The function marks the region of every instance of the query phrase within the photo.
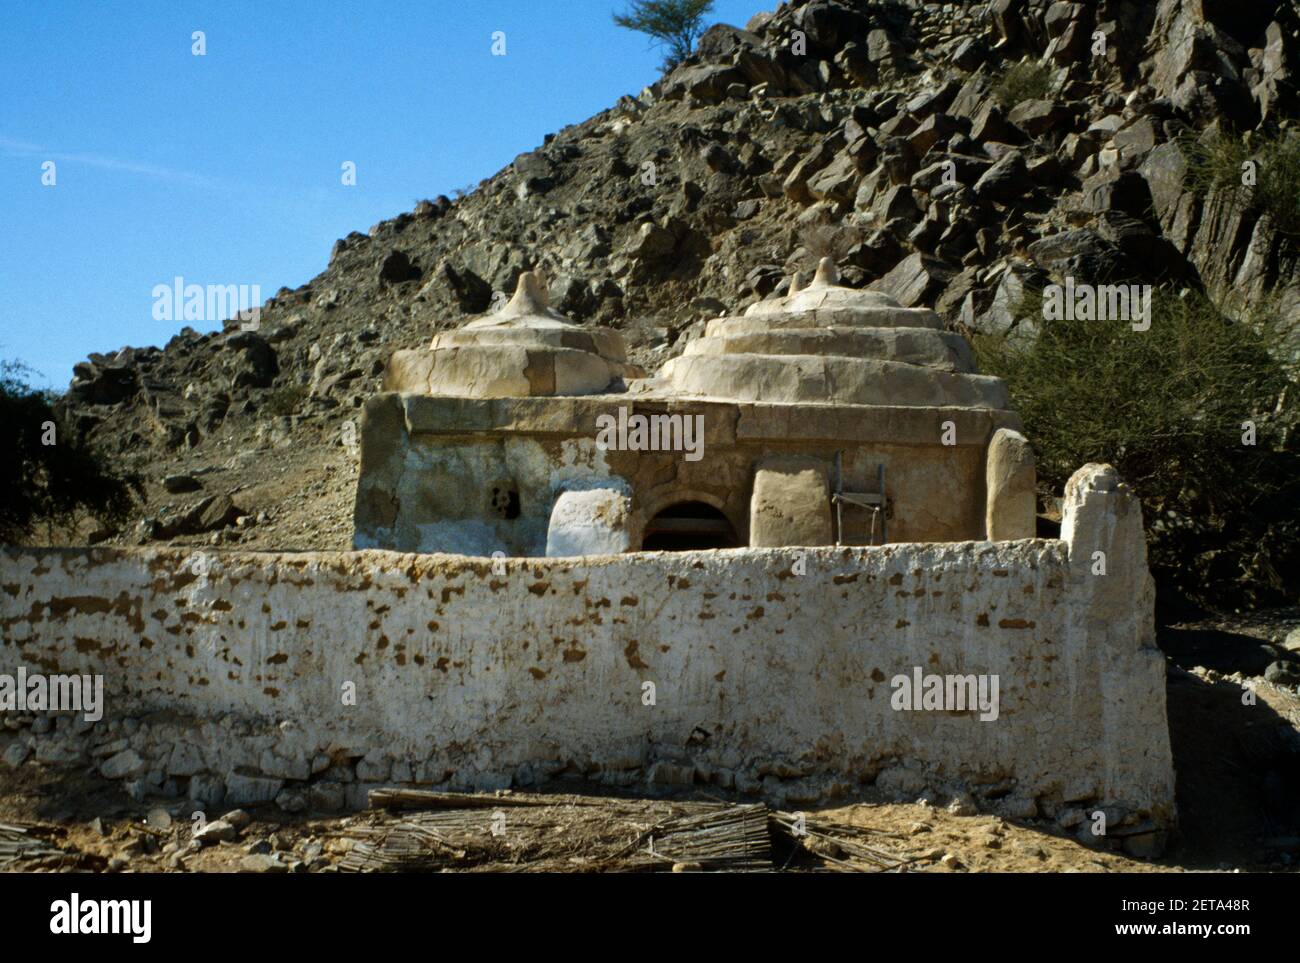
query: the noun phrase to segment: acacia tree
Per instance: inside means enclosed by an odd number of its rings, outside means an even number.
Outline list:
[[[695,42],[703,31],[703,18],[713,7],[713,0],[635,0],[627,13],[613,15],[615,25],[649,35],[655,44],[668,48],[662,68],[666,73],[691,54]]]
[[[1202,293],[1157,289],[1151,301],[1148,332],[1136,332],[1126,320],[1048,320],[1040,293],[1027,294],[1016,313],[1038,331],[1032,341],[1015,334],[979,334],[972,340],[980,370],[1005,380],[1036,452],[1040,493],[1055,498],[1077,467],[1088,462],[1110,462],[1141,498],[1151,564],[1163,603],[1182,597],[1214,608],[1295,604],[1298,594],[1294,573],[1300,570],[1300,454],[1292,440],[1300,423],[1300,413],[1285,400],[1294,389],[1284,359],[1289,336],[1286,322],[1260,297],[1257,312],[1230,319]]]

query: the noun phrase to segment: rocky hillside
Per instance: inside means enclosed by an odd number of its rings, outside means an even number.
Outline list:
[[[656,84],[584,122],[559,131],[461,198],[438,198],[334,243],[326,270],[298,290],[282,289],[264,305],[257,329],[203,335],[184,329],[163,348],[129,348],[82,362],[62,404],[74,428],[146,480],[147,502],[130,530],[82,532],[93,541],[207,543],[290,549],[349,548],[359,406],[376,390],[387,357],[492,306],[528,268],[544,273],[553,304],[571,317],[623,329],[637,362],[655,368],[714,315],[784,290],[792,273],[831,253],[849,284],[886,288],[906,305],[931,304],[954,326],[999,332],[1016,323],[1012,308],[1026,285],[1071,273],[1099,280],[1149,281],[1278,296],[1284,311],[1300,316],[1300,259],[1269,222],[1220,192],[1192,189],[1185,139],[1216,129],[1273,134],[1295,122],[1300,61],[1300,18],[1291,2],[1210,0],[1105,0],[1083,3],[1007,0],[981,4],[807,0],[756,15],[743,29],[717,24],[701,39],[696,54]]]

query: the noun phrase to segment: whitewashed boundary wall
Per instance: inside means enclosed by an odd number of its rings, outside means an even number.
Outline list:
[[[364,788],[383,782],[467,788],[523,786],[568,773],[613,784],[706,782],[795,804],[855,793],[868,785],[903,794],[940,786],[967,788],[990,803],[1050,814],[1066,806],[1111,805],[1160,826],[1173,822],[1173,776],[1165,708],[1164,661],[1154,644],[1153,597],[1137,500],[1103,466],[1087,466],[1067,487],[1063,539],[890,545],[876,548],[754,549],[511,561],[380,552],[266,554],[149,549],[0,549],[0,671],[103,674],[105,717],[95,724],[65,713],[46,735],[24,727],[0,729],[0,741],[28,740],[39,759],[100,766],[141,792],[160,790],[218,803],[279,799],[282,805],[324,807],[364,803]],[[897,710],[892,680],[922,671],[998,678],[998,718],[982,722],[979,710]]]

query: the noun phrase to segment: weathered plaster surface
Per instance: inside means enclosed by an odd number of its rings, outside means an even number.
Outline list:
[[[144,745],[145,772],[181,791],[196,778],[246,796],[251,777],[293,786],[319,780],[376,778],[460,786],[523,784],[567,770],[621,785],[673,773],[797,801],[847,791],[878,778],[881,786],[956,784],[1058,807],[1072,801],[1118,804],[1167,822],[1173,814],[1173,778],[1165,713],[1163,660],[1153,644],[1150,585],[1136,501],[1100,476],[1067,491],[1067,541],[968,542],[863,548],[767,549],[509,561],[380,552],[208,555],[205,575],[195,575],[191,553],[176,550],[0,549],[0,670],[104,673],[108,720],[163,711],[192,721],[165,743]],[[892,710],[890,679],[919,666],[929,673],[995,673],[1001,678],[998,721],[980,722],[976,713]],[[1107,575],[1092,575],[1093,552],[1107,553]],[[344,706],[340,693],[353,684],[357,704]],[[228,735],[231,718],[244,727],[241,739]],[[645,705],[646,683],[654,683],[654,705]]]

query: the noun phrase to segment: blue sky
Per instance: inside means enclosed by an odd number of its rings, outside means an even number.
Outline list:
[[[8,0],[0,18],[0,359],[19,359],[38,371],[32,383],[63,389],[74,365],[90,352],[164,343],[183,323],[154,320],[152,289],[179,276],[198,284],[259,284],[263,300],[282,286],[297,287],[324,269],[333,240],[414,207],[414,201],[478,182],[565,125],[580,121],[655,80],[661,56],[643,36],[614,27],[610,16],[626,0],[405,0],[398,2],[333,0],[241,2]],[[743,23],[776,0],[717,0],[709,22]],[[356,162],[356,186],[341,185],[342,162]],[[492,32],[505,31],[507,54],[492,56]],[[56,185],[42,185],[42,163],[54,160]],[[193,31],[205,32],[206,55],[192,55]]]

